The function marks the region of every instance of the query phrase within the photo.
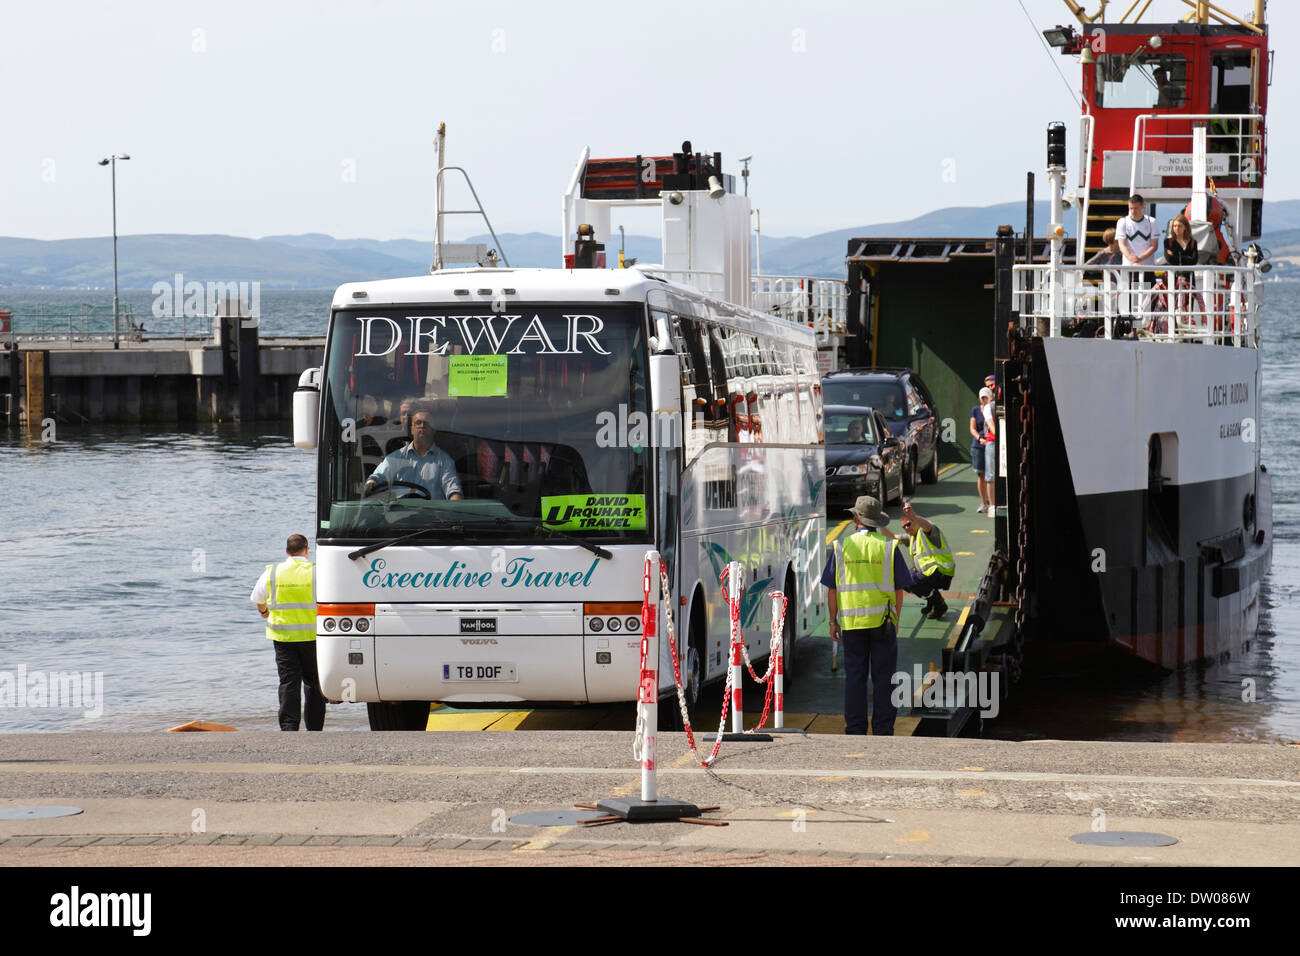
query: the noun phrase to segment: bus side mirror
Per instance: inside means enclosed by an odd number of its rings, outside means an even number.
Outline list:
[[[650,355],[649,360],[651,402],[654,414],[681,414],[681,370],[678,355],[671,353]]]
[[[306,450],[316,449],[319,427],[319,414],[320,396],[319,383],[321,368],[311,368],[302,373],[293,397],[293,434],[295,447]]]

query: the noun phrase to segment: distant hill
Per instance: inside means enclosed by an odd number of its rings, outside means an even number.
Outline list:
[[[119,236],[119,281],[122,288],[147,289],[182,272],[187,281],[260,281],[265,289],[329,289],[348,281],[406,276],[428,272],[432,257],[432,242],[421,240],[338,239],[324,234],[278,235],[256,239],[218,235],[150,235]],[[849,238],[889,236],[992,236],[999,224],[1008,223],[1021,232],[1024,227],[1024,203],[1011,202],[982,207],[946,207],[909,220],[853,227],[806,237],[762,236],[763,273],[841,277]],[[112,245],[109,236],[51,241],[0,237],[0,287],[107,288],[112,286]],[[1300,199],[1266,203],[1264,243],[1278,259],[1300,263]],[[499,233],[500,244],[511,264],[518,267],[546,267],[558,265],[561,247],[558,235]],[[626,235],[626,255],[648,264],[662,262],[659,237]],[[1047,202],[1039,202],[1035,210],[1036,231],[1042,236],[1048,217]],[[609,265],[617,263],[618,237],[605,250]],[[496,246],[489,235],[476,235],[463,241]],[[1067,233],[1073,217],[1066,214]]]

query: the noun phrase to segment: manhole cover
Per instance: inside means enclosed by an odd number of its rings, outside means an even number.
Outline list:
[[[1072,835],[1069,839],[1074,842],[1090,845],[1107,846],[1132,846],[1149,847],[1174,845],[1178,842],[1174,837],[1157,833],[1130,831],[1105,831],[1101,832],[1090,832]]]
[[[79,814],[83,812],[81,808],[66,806],[30,806],[24,807],[0,808],[0,820],[18,820],[52,818]]]
[[[510,817],[509,822],[522,825],[537,826],[569,826],[578,824],[581,820],[591,819],[606,815],[603,811],[581,810],[558,810],[523,813]]]

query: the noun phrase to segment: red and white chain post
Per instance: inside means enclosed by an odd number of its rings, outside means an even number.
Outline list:
[[[646,553],[643,569],[643,602],[641,612],[640,666],[638,692],[638,732],[635,745],[641,764],[641,799],[646,802],[657,801],[656,762],[657,757],[658,695],[657,665],[659,661],[658,631],[656,621],[661,592],[660,585],[661,565],[659,552],[653,550]]]
[[[723,577],[724,592],[729,611],[730,631],[730,662],[732,705],[732,733],[743,733],[743,693],[742,659],[743,637],[740,632],[740,608],[743,591],[743,567],[739,562],[733,561],[728,564]]]
[[[784,622],[787,611],[787,598],[783,591],[773,590],[768,593],[772,601],[772,630],[770,646],[775,665],[774,683],[775,687],[775,709],[773,719],[773,728],[778,729],[784,728],[784,695],[783,691],[784,677]]]

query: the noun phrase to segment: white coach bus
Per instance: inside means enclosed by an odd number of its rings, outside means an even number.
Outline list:
[[[769,655],[771,588],[788,595],[786,674],[791,674],[797,637],[813,632],[826,613],[818,578],[824,562],[824,443],[814,335],[804,326],[731,305],[639,270],[540,270],[480,269],[344,285],[334,294],[323,368],[305,371],[295,398],[295,443],[318,451],[316,591],[318,659],[323,692],[330,701],[367,702],[371,729],[425,729],[431,702],[590,703],[636,700],[643,556],[656,548],[668,563],[677,631],[688,639],[682,677],[692,710],[704,683],[726,676],[729,623],[717,575],[733,559],[746,568],[741,627],[752,658]],[[409,417],[433,422],[436,451],[411,444]],[[667,642],[661,623],[661,695],[674,692]],[[681,720],[676,705],[659,709],[668,727]]]

